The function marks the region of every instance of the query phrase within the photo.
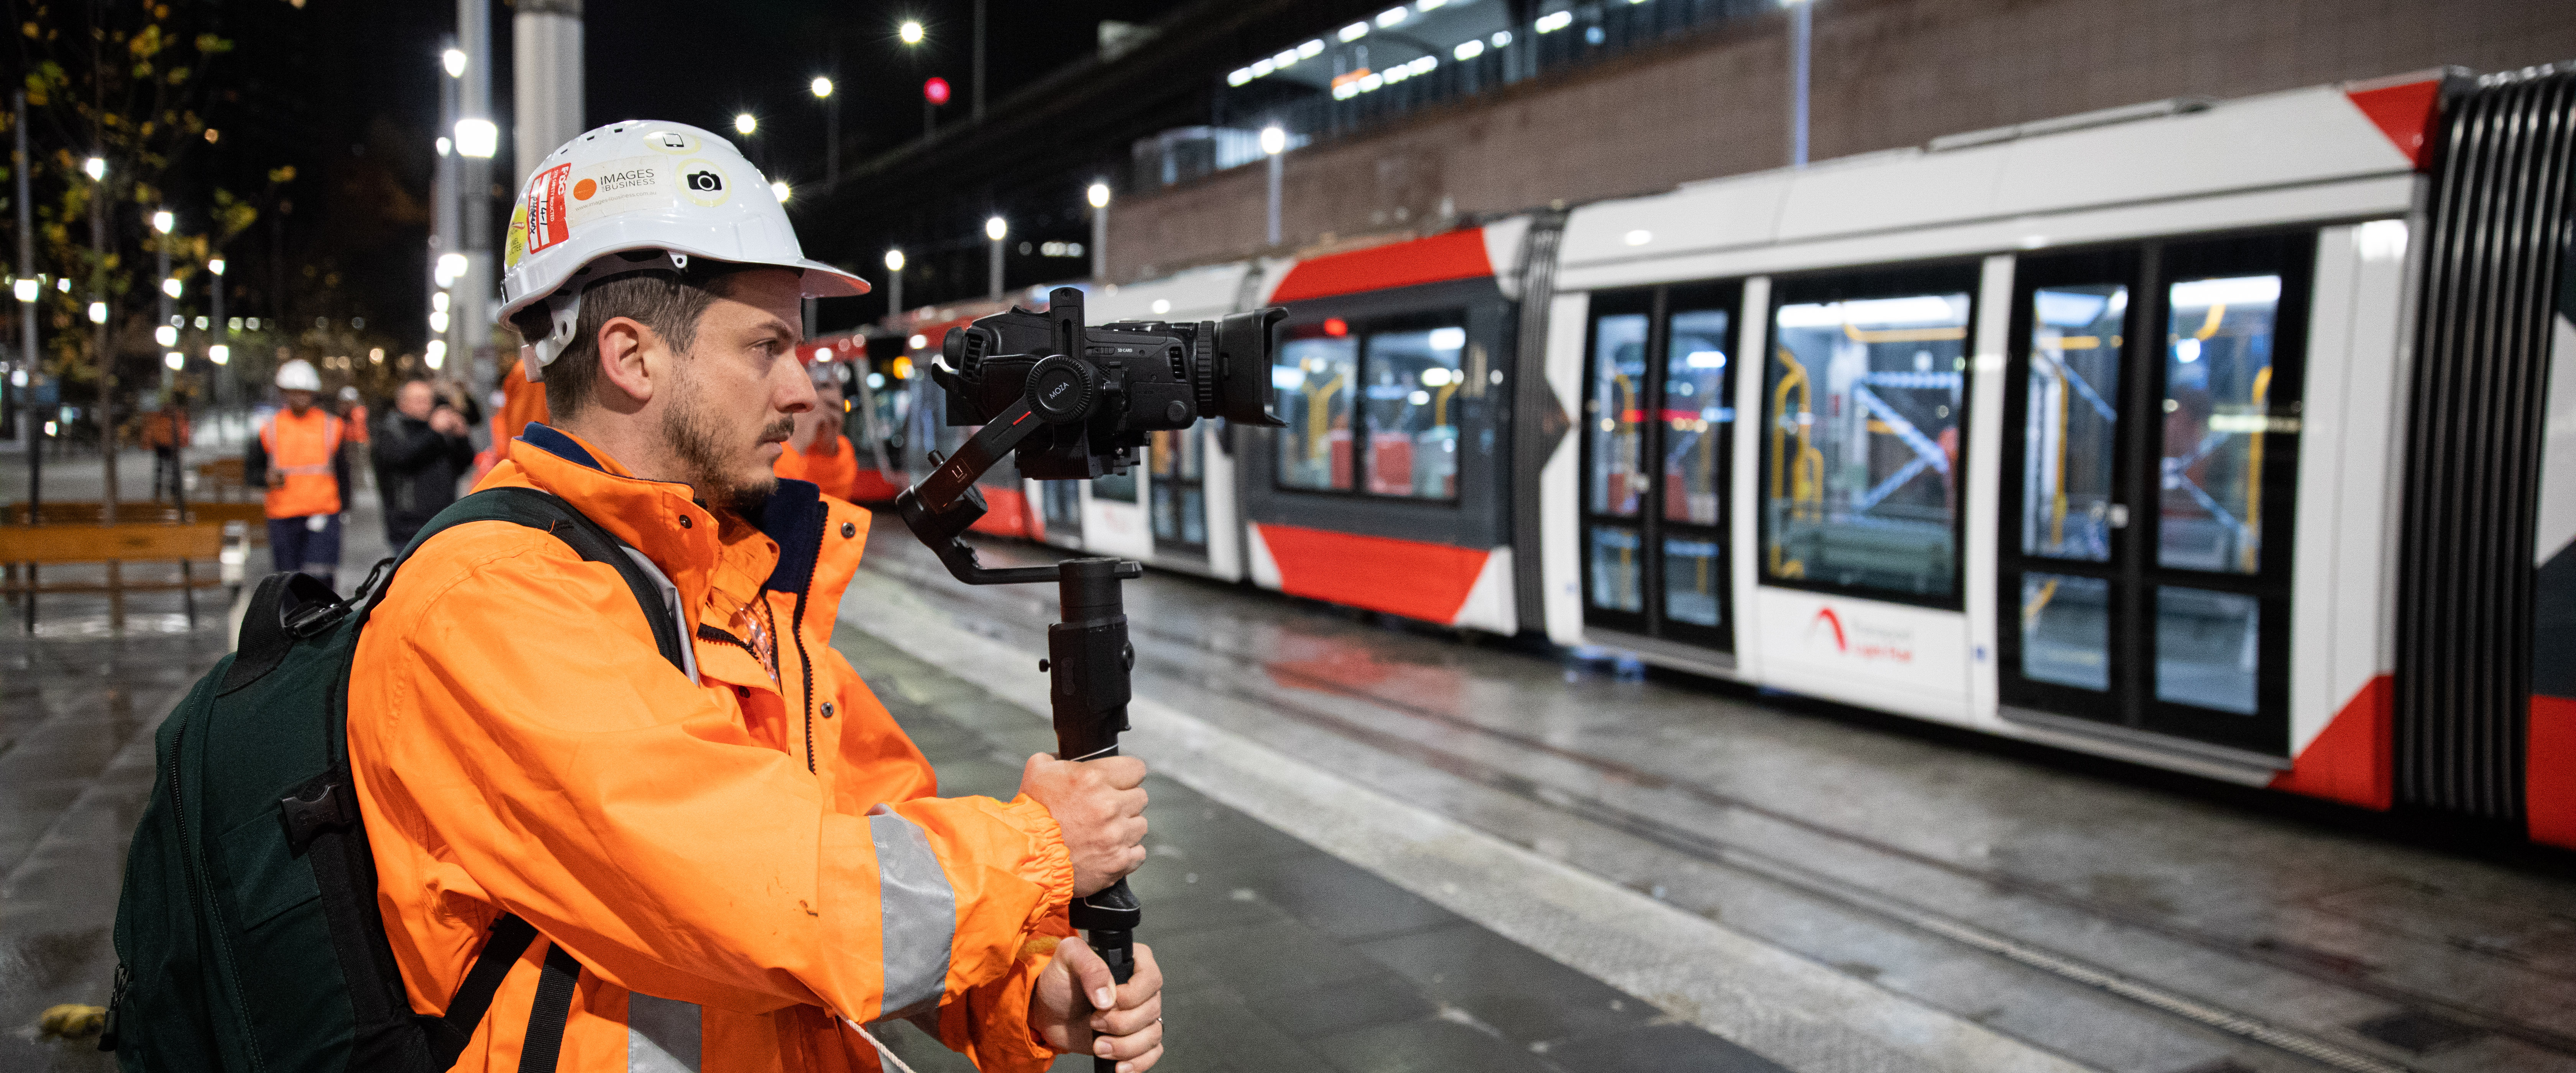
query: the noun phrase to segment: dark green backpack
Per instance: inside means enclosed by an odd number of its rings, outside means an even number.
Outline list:
[[[475,1031],[504,976],[537,935],[533,927],[511,914],[500,917],[442,1017],[414,1014],[377,909],[374,859],[357,808],[346,743],[348,674],[362,629],[393,576],[383,563],[348,602],[304,574],[274,574],[259,583],[236,650],[203,678],[156,732],[157,778],[131,844],[113,935],[119,962],[102,1049],[116,1051],[124,1070],[385,1071],[431,1073],[451,1068]],[[548,530],[588,560],[616,566],[642,605],[663,656],[683,666],[682,637],[657,583],[605,531],[551,494],[507,487],[470,494],[436,516],[390,564],[395,569],[434,534],[467,521],[499,520]],[[580,966],[558,948],[548,958],[528,1028],[522,1070],[552,1070]]]

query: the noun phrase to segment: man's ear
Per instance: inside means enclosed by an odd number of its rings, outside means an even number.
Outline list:
[[[642,408],[654,398],[658,374],[667,369],[665,344],[659,334],[633,318],[613,317],[599,327],[597,338],[598,359],[601,364],[602,382],[597,401],[616,412],[631,413]]]

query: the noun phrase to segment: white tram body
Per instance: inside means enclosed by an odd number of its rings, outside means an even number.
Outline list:
[[[2576,288],[2565,177],[2576,155],[2576,74],[2541,69],[2479,79],[2445,70],[2219,102],[2168,101],[1944,138],[1927,146],[1725,179],[1318,257],[1212,266],[1092,293],[1093,320],[1202,320],[1275,303],[1291,310],[1273,377],[1286,427],[1166,433],[1133,477],[1026,491],[1049,542],[1420,620],[1618,652],[1678,669],[2219,779],[2378,808],[2423,807],[2576,843]]]

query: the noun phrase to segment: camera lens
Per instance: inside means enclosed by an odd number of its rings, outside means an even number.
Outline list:
[[[1217,323],[1212,375],[1216,386],[1215,412],[1203,414],[1246,425],[1281,428],[1286,423],[1275,414],[1275,388],[1270,376],[1280,323],[1287,317],[1287,309],[1275,306],[1227,316]]]

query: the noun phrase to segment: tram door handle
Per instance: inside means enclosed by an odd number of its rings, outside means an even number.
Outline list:
[[[2112,504],[2107,506],[2105,519],[2108,527],[2115,530],[2125,529],[2129,523],[2129,511],[2125,505],[2117,504]]]

